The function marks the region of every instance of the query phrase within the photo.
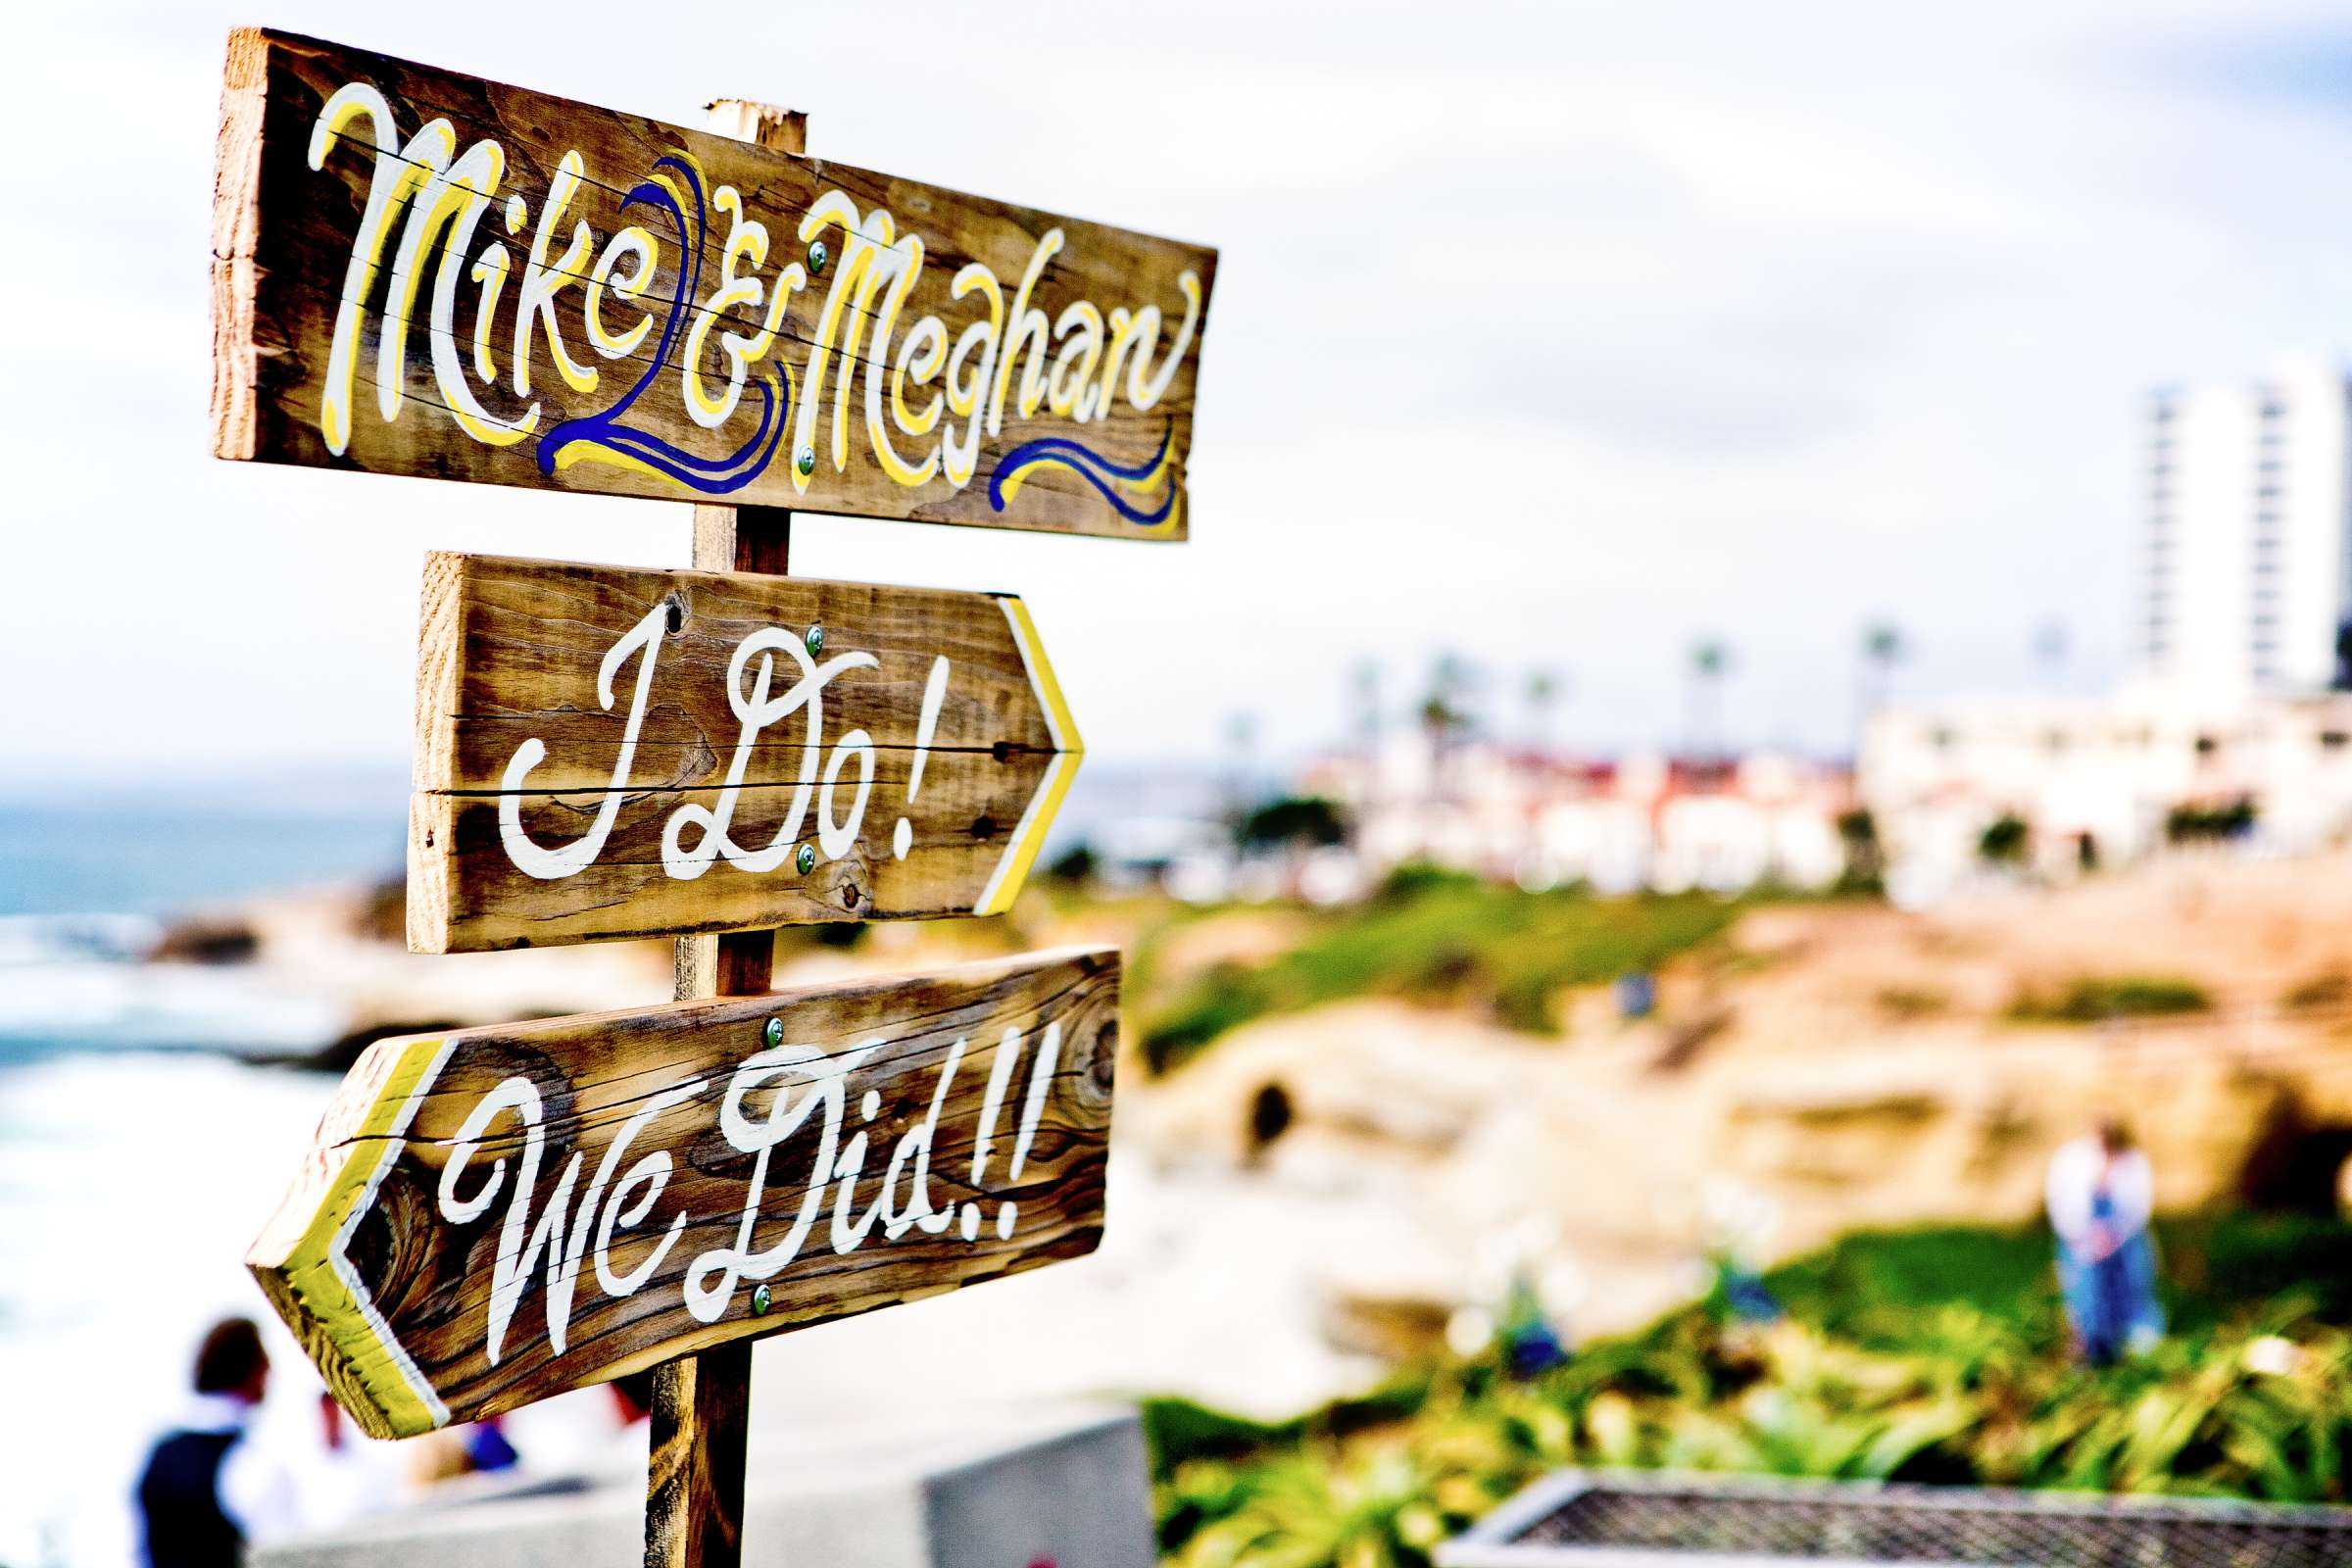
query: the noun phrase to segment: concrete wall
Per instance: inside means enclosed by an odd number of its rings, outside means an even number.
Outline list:
[[[1154,1568],[1147,1458],[1139,1423],[1131,1413],[1093,1411],[893,1441],[861,1440],[858,1446],[770,1461],[755,1434],[742,1560],[755,1568]],[[256,1552],[254,1568],[632,1568],[642,1561],[642,1488],[555,1482],[526,1485],[389,1515],[335,1533]]]

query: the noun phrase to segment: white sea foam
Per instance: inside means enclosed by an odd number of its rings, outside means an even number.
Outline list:
[[[184,1398],[190,1353],[206,1325],[233,1311],[261,1320],[285,1378],[270,1399],[270,1421],[300,1426],[308,1370],[239,1263],[245,1247],[270,1210],[334,1086],[328,1076],[259,1068],[212,1055],[109,1053],[66,1055],[0,1068],[0,1379],[18,1418],[0,1424],[0,1562],[122,1563],[129,1553],[127,1493],[144,1444]]]
[[[161,937],[160,923],[143,915],[118,913],[0,914],[0,970],[49,963],[80,961],[125,961],[145,956]]]
[[[340,1001],[326,993],[292,989],[235,965],[151,964],[139,960],[159,937],[155,922],[133,915],[0,916],[0,1058],[56,1051],[194,1049],[274,1057],[305,1054],[334,1041],[345,1027],[346,1010]]]

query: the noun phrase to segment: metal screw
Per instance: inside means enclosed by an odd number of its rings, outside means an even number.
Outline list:
[[[800,474],[805,477],[812,474],[816,462],[816,455],[812,446],[804,446],[799,451],[796,458],[796,466]]]
[[[785,1029],[780,1018],[770,1017],[764,1027],[764,1041],[771,1048],[782,1044]]]
[[[766,1315],[771,1308],[772,1298],[770,1287],[763,1283],[757,1286],[751,1298],[752,1313],[757,1316]]]
[[[821,273],[828,264],[829,253],[822,240],[810,243],[808,253],[808,269],[813,273]]]
[[[823,629],[820,624],[811,624],[805,633],[805,644],[808,652],[812,655],[819,653],[823,647],[825,636]]]
[[[796,857],[796,863],[800,872],[805,875],[812,871],[816,862],[816,852],[813,846],[804,843],[799,847]]]

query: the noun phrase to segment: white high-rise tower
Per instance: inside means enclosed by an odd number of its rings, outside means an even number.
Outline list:
[[[2154,403],[2149,459],[2149,509],[2136,641],[2147,673],[2184,692],[2227,701],[2248,692],[2324,689],[2337,681],[2339,629],[2352,615],[2352,388],[2340,367],[2298,364],[2253,385],[2161,392]]]

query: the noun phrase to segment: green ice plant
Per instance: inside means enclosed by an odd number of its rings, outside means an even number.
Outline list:
[[[1595,1347],[1534,1383],[1512,1383],[1491,1365],[1459,1364],[1430,1375],[1419,1411],[1348,1431],[1294,1434],[1229,1459],[1181,1461],[1163,1470],[1158,1489],[1163,1549],[1178,1568],[1421,1568],[1435,1544],[1539,1475],[1565,1465],[1655,1467],[2330,1501],[2352,1498],[2352,1338],[2284,1300],[2239,1321],[2165,1342],[2143,1358],[2107,1370],[2075,1367],[2047,1322],[2017,1323],[1957,1304],[1915,1314],[1908,1344],[1889,1343],[1883,1323],[1865,1341],[1791,1320],[1761,1329],[1681,1314],[1637,1339]]]

